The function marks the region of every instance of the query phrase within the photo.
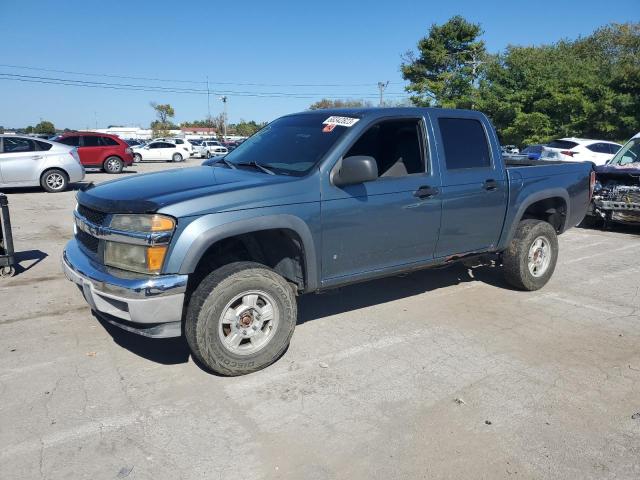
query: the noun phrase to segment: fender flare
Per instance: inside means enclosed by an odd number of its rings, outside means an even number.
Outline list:
[[[301,238],[303,253],[302,258],[305,277],[305,290],[316,290],[318,283],[318,270],[315,243],[308,225],[298,217],[286,214],[276,214],[245,219],[216,225],[203,231],[191,243],[181,262],[179,273],[184,274],[193,273],[198,263],[207,250],[215,243],[230,237],[263,230],[280,229],[287,229],[296,233]]]
[[[558,188],[553,188],[536,192],[526,197],[512,218],[510,227],[506,237],[501,243],[505,249],[512,240],[519,223],[523,216],[525,211],[533,204],[539,201],[552,198],[561,198],[564,200],[566,207],[566,214],[560,232],[564,231],[566,227],[566,223],[570,217],[570,200],[569,195],[566,189]]]

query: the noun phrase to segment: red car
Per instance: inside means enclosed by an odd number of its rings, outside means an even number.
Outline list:
[[[82,165],[86,167],[91,167],[100,168],[109,173],[121,173],[125,166],[130,166],[133,162],[133,153],[129,145],[118,137],[114,135],[92,132],[69,132],[55,137],[51,140],[71,146],[76,146]]]

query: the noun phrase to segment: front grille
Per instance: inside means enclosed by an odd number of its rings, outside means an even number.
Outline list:
[[[77,228],[76,238],[85,248],[93,253],[97,253],[98,249],[99,240],[96,238]]]
[[[82,205],[78,205],[78,213],[83,217],[89,221],[95,224],[99,225],[103,225],[104,221],[108,214],[92,209]]]

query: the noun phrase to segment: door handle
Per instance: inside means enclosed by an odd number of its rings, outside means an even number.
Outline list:
[[[489,179],[484,182],[483,187],[485,190],[489,191],[493,191],[497,189],[498,185],[497,181],[493,179]]]
[[[419,198],[429,198],[434,196],[438,194],[439,193],[439,189],[434,187],[426,186],[421,186],[419,189],[414,192],[414,196],[418,197]]]
[[[43,158],[43,156],[39,155],[35,156],[32,156],[31,159],[35,160],[39,160]]]

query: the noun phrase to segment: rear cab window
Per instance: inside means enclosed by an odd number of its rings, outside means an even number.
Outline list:
[[[456,170],[482,168],[491,168],[491,159],[490,152],[486,135],[484,128],[480,121],[474,119],[458,118],[448,118],[440,117],[438,122],[443,143],[445,158],[446,170]]]

